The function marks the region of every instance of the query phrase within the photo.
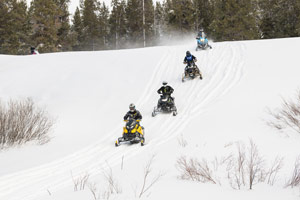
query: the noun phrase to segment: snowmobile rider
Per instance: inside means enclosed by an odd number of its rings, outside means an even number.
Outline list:
[[[135,106],[132,102],[129,106],[129,110],[130,109],[126,114],[124,117],[124,120],[133,119],[137,120],[141,120],[142,118],[142,116],[139,111],[135,109]]]
[[[206,35],[202,27],[199,31],[197,36],[196,39],[199,39],[201,37],[206,38]]]
[[[37,48],[34,47],[30,47],[31,56],[32,55],[36,55],[40,53],[35,49]]]
[[[172,94],[174,90],[171,86],[167,85],[169,84],[165,81],[164,80],[162,84],[164,85],[157,91],[157,93],[162,95],[163,96],[167,95],[171,98],[170,99],[169,103],[172,103],[174,100],[173,96],[172,98],[171,95]]]
[[[194,63],[198,61],[197,60],[196,57],[191,54],[189,50],[188,52],[187,50],[186,55],[183,62],[183,63],[188,65],[185,67],[185,72],[187,69],[187,67],[196,64]]]

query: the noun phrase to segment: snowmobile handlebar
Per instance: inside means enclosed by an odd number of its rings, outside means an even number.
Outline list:
[[[139,119],[134,121],[139,122],[142,120]],[[124,122],[128,122],[130,120],[124,120]]]

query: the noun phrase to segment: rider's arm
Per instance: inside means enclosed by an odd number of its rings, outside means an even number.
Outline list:
[[[192,57],[194,62],[197,62],[197,58],[194,56]]]
[[[126,121],[129,116],[128,111],[124,117],[124,121],[125,119]]]
[[[163,93],[162,92],[162,88],[161,88],[156,92],[159,94]]]
[[[170,86],[169,85],[170,89],[170,93],[173,93],[174,89]]]
[[[142,118],[142,116],[140,112],[138,110],[137,117],[140,121]]]

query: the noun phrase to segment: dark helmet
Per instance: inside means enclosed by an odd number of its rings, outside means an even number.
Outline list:
[[[132,102],[129,106],[130,112],[134,112],[135,110],[135,106]]]
[[[191,56],[191,55],[190,51],[187,51],[186,54],[186,56]]]
[[[203,32],[204,31],[203,28],[200,28],[199,32]]]
[[[169,83],[167,81],[163,81],[162,85],[163,84],[165,86]]]

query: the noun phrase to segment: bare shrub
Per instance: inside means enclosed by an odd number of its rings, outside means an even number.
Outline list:
[[[155,155],[154,157],[153,155],[145,167],[144,170],[143,182],[141,190],[139,194],[139,198],[140,198],[148,191],[152,188],[154,184],[158,182],[164,174],[163,172],[159,172],[149,183],[148,179],[152,171],[152,166]]]
[[[188,143],[187,142],[184,138],[182,134],[181,136],[177,138],[177,140],[180,146],[182,147],[186,147]]]
[[[300,186],[300,156],[296,159],[293,172],[291,177],[286,185],[286,187],[293,187],[291,188],[298,186]]]
[[[267,184],[271,185],[275,185],[274,184],[277,178],[277,175],[280,170],[283,166],[283,158],[277,157],[276,157],[271,166],[266,175]]]
[[[268,125],[278,130],[284,129],[288,127],[297,132],[300,133],[300,90],[297,90],[297,95],[295,100],[290,100],[288,101],[284,99],[280,108],[274,111],[271,111],[268,107],[267,111],[273,118],[272,120],[267,122]]]
[[[215,157],[213,161],[209,162],[204,158],[202,158],[201,162],[194,158],[190,158],[189,160],[184,156],[177,160],[176,166],[180,172],[180,178],[187,180],[198,181],[204,183],[208,182],[216,184],[222,184],[216,174],[223,174],[228,181],[229,185],[234,189],[241,189],[244,187],[251,189],[253,189],[254,184],[264,182],[270,185],[274,184],[276,180],[278,172],[279,172],[283,165],[283,158],[277,157],[269,168],[265,166],[265,161],[259,153],[258,149],[255,143],[251,139],[248,146],[247,146],[240,142],[236,142],[236,153],[232,152],[227,156],[224,156],[219,159]]]
[[[108,185],[108,193],[112,194],[116,193],[118,194],[122,192],[122,189],[121,188],[115,179],[113,175],[113,172],[111,168],[110,169],[108,173],[104,173],[104,175],[107,181]]]
[[[89,174],[87,173],[83,174],[76,178],[74,178],[72,173],[71,171],[72,178],[74,185],[74,191],[84,190],[89,178]]]
[[[241,189],[241,186],[245,186],[246,185],[245,181],[246,177],[245,167],[246,159],[246,152],[244,151],[245,147],[242,143],[237,143],[237,157],[234,157],[232,154],[227,161],[227,176],[229,180],[229,182],[232,188],[237,189]]]
[[[34,103],[32,99],[29,98],[25,100],[11,100],[6,104],[0,101],[0,148],[3,148],[15,145],[20,145],[27,142],[34,140],[38,141],[41,145],[49,141],[48,133],[53,125],[53,121],[47,114],[43,109],[37,107]]]
[[[248,149],[249,152],[247,160],[247,166],[249,182],[249,189],[251,190],[253,186],[254,183],[257,182],[263,181],[265,174],[263,168],[263,162],[264,162],[261,156],[259,155],[257,146],[256,145],[251,139],[250,141],[250,146]]]
[[[190,180],[202,182],[202,183],[209,182],[216,184],[216,181],[214,177],[213,179],[212,171],[208,164],[207,160],[203,159],[200,163],[197,159],[194,159],[192,158],[188,161],[186,157],[183,156],[177,160],[177,167],[181,173],[180,178],[186,180]]]
[[[94,183],[90,183],[89,182],[88,187],[91,192],[93,196],[94,200],[98,200],[102,197],[101,196],[98,186],[97,188],[97,184],[93,182]]]

